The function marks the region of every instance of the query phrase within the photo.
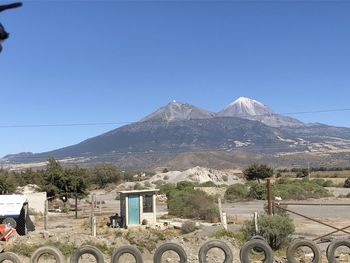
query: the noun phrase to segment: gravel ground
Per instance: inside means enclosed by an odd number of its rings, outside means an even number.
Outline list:
[[[98,192],[97,200],[105,201],[100,210],[98,207],[95,212],[98,219],[98,224],[97,237],[90,237],[89,217],[90,209],[89,203],[82,201],[80,203],[79,219],[74,219],[74,211],[68,214],[59,214],[49,213],[48,232],[43,232],[43,219],[37,216],[35,222],[37,230],[24,237],[20,237],[15,240],[16,244],[35,245],[44,244],[48,241],[56,241],[78,247],[86,243],[95,244],[103,244],[107,247],[109,251],[104,253],[105,261],[110,263],[110,257],[113,249],[123,244],[135,243],[142,249],[142,253],[145,263],[153,262],[153,254],[156,247],[165,242],[174,242],[181,245],[188,254],[188,262],[198,262],[198,250],[203,243],[208,240],[210,235],[214,232],[221,228],[220,226],[207,224],[200,230],[190,234],[179,236],[167,233],[162,237],[149,235],[147,230],[137,228],[131,231],[131,234],[127,234],[127,230],[121,230],[109,228],[106,225],[109,216],[119,211],[119,201],[115,199],[116,191],[106,193]],[[309,204],[315,204],[311,206],[301,205],[289,206],[288,208],[298,213],[304,214],[340,228],[349,225],[350,211],[349,207],[345,206],[333,206],[324,204],[350,204],[350,199],[346,199],[328,198],[329,199],[302,201]],[[223,203],[223,209],[229,218],[236,223],[229,225],[230,229],[236,230],[244,220],[250,219],[252,214],[256,211],[262,213],[265,201],[249,201],[251,202]],[[295,215],[291,215],[296,225],[297,236],[312,238],[332,231],[332,229]],[[224,242],[230,246],[234,256],[234,263],[239,263],[239,245],[231,239],[225,239]],[[222,251],[214,249],[210,251],[208,262],[223,262],[224,255]],[[164,262],[178,262],[175,255],[171,253],[164,254]],[[166,212],[166,204],[158,204],[157,209],[159,217]],[[80,263],[89,262],[96,262],[89,257],[79,261]],[[134,262],[125,256],[122,260],[123,263]],[[322,244],[321,247],[324,252],[328,244]],[[29,257],[23,257],[23,262],[29,262]],[[47,258],[43,262],[51,262]],[[315,205],[320,202],[324,205]],[[284,262],[283,258],[278,262]],[[342,235],[342,237],[350,235]]]

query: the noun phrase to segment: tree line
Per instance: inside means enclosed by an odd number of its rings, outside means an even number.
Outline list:
[[[131,181],[135,180],[134,176],[136,172],[130,171],[123,171],[113,164],[103,163],[90,168],[83,168],[76,166],[68,168],[64,167],[60,162],[51,157],[47,159],[47,166],[43,169],[34,170],[30,168],[23,171],[12,171],[0,170],[0,194],[10,194],[15,192],[18,187],[30,184],[34,184],[38,186],[40,191],[48,192],[47,193],[48,198],[58,197],[65,201],[70,197],[77,196],[80,198],[86,196],[89,188],[104,188],[109,184],[118,184],[124,181]]]

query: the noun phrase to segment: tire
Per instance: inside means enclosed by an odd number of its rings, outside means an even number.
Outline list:
[[[134,258],[136,263],[143,263],[143,260],[141,252],[136,247],[129,245],[124,245],[114,250],[114,251],[111,258],[111,263],[119,263],[120,261],[120,257],[124,254],[131,254]]]
[[[97,263],[104,263],[104,257],[102,252],[94,246],[86,245],[75,250],[70,260],[71,263],[78,263],[81,256],[85,254],[90,254],[94,256],[96,260]]]
[[[53,256],[55,259],[57,263],[63,263],[65,262],[64,257],[61,251],[54,247],[48,246],[44,246],[39,248],[32,254],[32,255],[30,259],[30,263],[38,263],[41,256],[45,255],[43,254],[48,254]]]
[[[258,235],[255,235],[251,237],[250,240],[261,240],[267,243],[268,244],[266,239],[262,236]],[[254,254],[259,255],[260,255],[264,253],[264,251],[258,248],[253,248],[252,251]]]
[[[154,255],[153,260],[154,263],[161,263],[161,259],[163,254],[167,251],[174,251],[180,258],[180,263],[187,263],[187,255],[185,251],[180,245],[173,243],[164,243],[157,248]]]
[[[266,239],[262,236],[259,235],[255,235],[251,237],[250,240],[262,240],[266,242],[267,243]]]
[[[304,246],[310,248],[312,251],[314,255],[313,260],[312,259],[311,263],[320,263],[322,258],[322,254],[320,249],[316,243],[314,241],[305,239],[295,239],[297,240],[293,240],[287,249],[287,261],[290,263],[299,263],[299,262],[294,256],[295,253],[297,249]]]
[[[250,263],[249,256],[250,251],[259,251],[263,251],[260,254],[264,253],[265,257],[263,261],[263,263],[273,263],[274,261],[273,251],[266,241],[258,239],[252,239],[245,243],[242,247],[240,251],[240,259],[242,263]]]
[[[8,225],[13,228],[16,228],[17,227],[17,223],[15,219],[10,217],[6,217],[8,218],[3,219],[2,224]]]
[[[19,257],[14,253],[10,252],[3,252],[5,253],[0,253],[0,261],[1,263],[5,261],[5,260],[10,261],[14,263],[21,263],[21,261]]]
[[[350,239],[336,239],[331,242],[327,248],[327,253],[326,251],[327,258],[329,263],[338,263],[338,261],[335,257],[335,253],[336,249],[340,247],[341,246],[345,246],[349,248],[350,250]]]
[[[222,250],[223,251],[225,255],[225,261],[224,259],[223,263],[232,263],[233,261],[233,255],[232,251],[228,245],[224,242],[220,240],[210,240],[206,242],[200,247],[200,249],[198,255],[199,262],[202,263],[208,263],[207,256],[208,253],[210,249],[214,248],[218,248]]]

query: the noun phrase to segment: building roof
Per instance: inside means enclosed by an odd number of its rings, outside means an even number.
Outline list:
[[[144,189],[142,190],[130,190],[122,191],[118,191],[118,193],[125,194],[130,194],[145,193],[154,193],[159,191],[159,189]]]

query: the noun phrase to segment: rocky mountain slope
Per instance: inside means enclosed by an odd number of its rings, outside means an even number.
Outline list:
[[[299,153],[331,153],[344,157],[350,150],[350,129],[334,127],[321,124],[305,124],[297,120],[277,114],[261,103],[247,98],[239,98],[216,114],[188,104],[173,101],[138,122],[121,127],[71,146],[43,153],[27,153],[5,156],[0,162],[3,164],[43,162],[50,156],[68,163],[78,163],[82,165],[90,165],[100,162],[113,162],[123,167],[147,167],[160,164],[178,159],[177,155],[184,156],[188,153],[200,153],[202,159],[192,165],[208,166],[204,163],[205,157],[213,153],[218,163],[226,163],[226,153],[243,152],[258,155],[280,156],[284,154]],[[191,163],[190,159],[178,161]]]
[[[186,103],[176,102],[178,101],[173,101],[147,116],[140,120],[143,121],[167,121],[165,122],[184,120],[203,119],[207,119],[211,118],[215,116],[215,114],[208,111]]]

